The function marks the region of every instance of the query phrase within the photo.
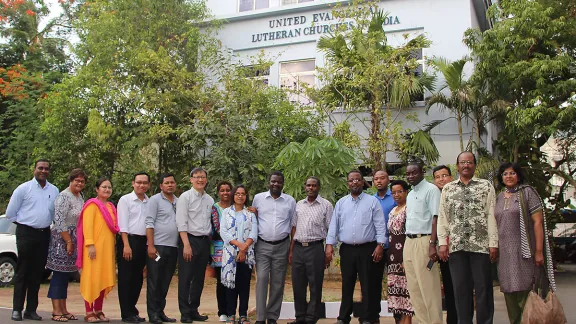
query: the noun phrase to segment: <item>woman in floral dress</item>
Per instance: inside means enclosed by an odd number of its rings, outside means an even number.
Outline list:
[[[405,273],[403,266],[403,251],[405,239],[406,202],[409,186],[405,181],[400,180],[396,180],[391,182],[390,186],[392,195],[398,205],[390,212],[388,224],[389,242],[387,272],[388,311],[394,314],[396,318],[400,317],[399,324],[410,324],[414,313],[410,300]]]
[[[68,312],[66,303],[68,283],[71,274],[77,271],[76,262],[77,252],[76,241],[77,223],[84,201],[81,193],[85,186],[87,175],[82,169],[73,169],[68,179],[70,182],[69,187],[60,193],[55,202],[55,212],[54,225],[51,231],[51,237],[46,268],[53,270],[48,294],[48,298],[52,299],[53,310],[52,317],[52,321],[66,322],[70,320],[76,320],[77,318]]]

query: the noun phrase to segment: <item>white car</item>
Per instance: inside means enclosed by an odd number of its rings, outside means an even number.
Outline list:
[[[14,278],[17,259],[17,252],[15,230],[16,232],[16,225],[8,220],[4,214],[0,218],[0,287],[8,286],[13,282]]]

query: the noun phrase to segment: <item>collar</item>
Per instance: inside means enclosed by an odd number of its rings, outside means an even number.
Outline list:
[[[265,198],[271,197],[273,200],[274,198],[271,194],[270,190],[269,189],[266,193]],[[280,198],[285,199],[285,197],[286,195],[282,192],[280,196],[279,195],[278,199]]]
[[[478,182],[479,180],[480,179],[475,176],[473,176],[470,180],[469,184],[468,185],[470,185],[470,183],[474,182]],[[466,185],[462,182],[460,176],[456,181],[456,183],[462,185]]]
[[[378,193],[377,191],[374,195],[374,197],[375,197],[379,200],[383,200],[387,198],[389,196],[391,196],[391,191],[392,190],[388,189],[385,194],[385,196],[381,198]]]
[[[359,201],[363,199],[363,197],[366,195],[363,191],[357,198],[354,198],[350,193],[349,195],[353,201]]]
[[[173,195],[174,199],[174,202],[170,202],[163,193],[164,192],[160,192],[161,198],[173,204],[176,203],[176,202],[178,198],[177,199],[176,195]]]
[[[412,188],[416,191],[420,190],[421,189],[425,186],[426,186],[426,183],[428,183],[426,179],[423,179],[421,182],[416,185],[415,184]]]
[[[305,204],[309,204],[311,205],[315,203],[320,203],[320,200],[323,199],[319,194],[314,201],[310,202],[309,202],[307,197],[303,199],[303,200]]]
[[[50,185],[51,187],[51,183],[48,182],[48,180],[46,180],[46,184],[43,189],[42,187],[39,183],[35,177],[33,177],[31,181],[38,187],[39,187],[43,190],[49,187]]]
[[[131,200],[134,201],[140,201],[140,200],[137,195],[136,195],[134,191],[127,195],[129,195]],[[149,197],[145,194],[144,196],[144,200],[141,201],[144,202],[144,203],[148,201]]]
[[[197,191],[193,186],[190,190],[192,194],[196,196],[197,197],[203,197],[201,196],[205,195],[205,191],[201,193],[198,191]]]

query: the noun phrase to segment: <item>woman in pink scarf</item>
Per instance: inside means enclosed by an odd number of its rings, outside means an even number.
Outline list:
[[[115,237],[119,230],[117,222],[117,215],[115,207],[108,200],[112,193],[112,183],[106,178],[101,178],[96,183],[96,189],[97,197],[89,200],[85,203],[78,222],[78,250],[77,267],[81,269],[80,290],[85,302],[86,314],[85,321],[90,323],[105,322],[109,321],[102,310],[104,297],[111,291],[116,282],[115,245]]]

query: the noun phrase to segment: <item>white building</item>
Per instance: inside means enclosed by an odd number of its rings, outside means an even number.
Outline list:
[[[315,67],[323,66],[324,62],[323,54],[315,48],[318,38],[329,30],[331,24],[339,23],[331,14],[333,5],[340,1],[328,0],[207,0],[207,5],[215,17],[227,21],[218,36],[222,43],[234,53],[234,58],[249,65],[249,56],[256,56],[262,51],[275,62],[265,77],[269,85],[280,86],[296,86],[300,83],[317,84],[315,76]],[[431,47],[423,50],[423,57],[444,57],[451,61],[459,59],[468,54],[469,50],[462,42],[464,32],[469,28],[488,29],[489,23],[485,17],[486,9],[491,0],[382,0],[377,5],[390,15],[384,28],[392,45],[401,43],[403,33],[425,33],[433,43]],[[451,119],[432,130],[433,138],[441,154],[440,163],[453,164],[459,151],[459,139],[455,120]],[[420,125],[450,116],[433,107],[427,116],[425,112],[424,102],[420,102],[409,110],[418,114]],[[496,136],[490,127],[483,144],[492,152],[492,141]],[[464,124],[464,140],[465,146],[472,133],[472,124]],[[411,129],[416,129],[420,126],[404,119],[404,126]],[[359,133],[367,138],[367,131],[361,127],[356,127]],[[396,155],[391,155],[386,158],[390,162],[398,161]],[[326,125],[329,132],[332,125]],[[468,72],[473,68],[469,63]],[[341,116],[333,116],[337,121]]]

